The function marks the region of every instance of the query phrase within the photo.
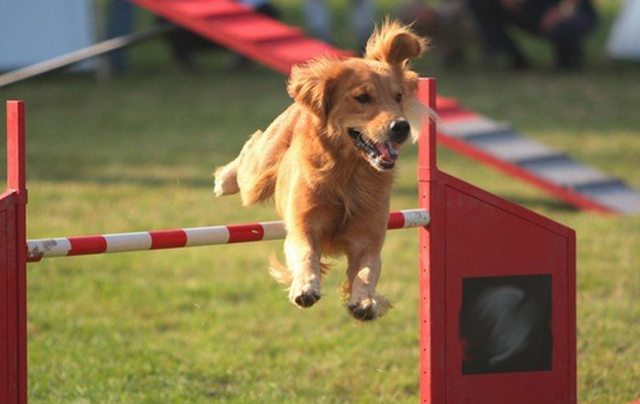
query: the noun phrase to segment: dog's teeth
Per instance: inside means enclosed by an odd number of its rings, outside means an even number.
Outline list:
[[[391,160],[393,161],[397,160],[399,155],[398,151],[394,148],[392,143],[387,143],[387,145],[389,152]]]

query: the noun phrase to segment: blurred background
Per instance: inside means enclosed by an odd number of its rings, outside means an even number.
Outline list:
[[[379,291],[395,302],[395,309],[371,325],[354,324],[336,293],[347,265],[338,259],[326,282],[324,298],[312,310],[296,310],[266,272],[269,251],[281,252],[281,242],[83,258],[55,259],[29,266],[29,389],[32,403],[185,403],[415,403],[418,399],[417,233],[409,230],[388,234]],[[176,29],[128,47],[127,51],[1,87],[0,98],[27,100],[29,207],[28,239],[194,226],[276,219],[271,205],[242,208],[238,197],[213,198],[211,172],[234,157],[251,132],[264,128],[289,104],[284,75]],[[640,82],[638,1],[592,0],[592,11],[568,35],[581,47],[577,57],[560,61],[553,23],[580,13],[580,4],[554,7],[555,18],[540,8],[537,22],[516,21],[527,30],[516,28],[502,10],[498,21],[480,23],[467,2],[443,1],[353,0],[302,1],[274,0],[248,4],[287,24],[301,27],[310,35],[355,52],[362,51],[362,34],[389,15],[416,22],[416,29],[434,39],[429,52],[411,65],[424,76],[437,77],[439,95],[457,98],[465,108],[511,125],[523,134],[640,189]],[[575,229],[578,236],[578,389],[580,403],[621,404],[640,398],[640,216],[596,213],[577,209],[534,187],[443,148],[439,149],[439,168]],[[20,1],[0,0],[0,70],[7,73],[102,41],[110,37],[149,30],[161,22],[151,13],[115,0]],[[403,153],[392,204],[393,209],[417,207],[416,147],[407,147]],[[486,39],[488,27],[504,26],[511,45]],[[520,7],[521,2],[494,0],[491,7]]]

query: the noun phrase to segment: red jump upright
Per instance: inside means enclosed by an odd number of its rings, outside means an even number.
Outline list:
[[[26,303],[26,202],[27,204],[25,145],[25,104],[21,101],[8,101],[7,106],[7,189],[0,197],[0,374],[0,404],[27,404],[27,326]]]
[[[420,256],[421,372],[421,404],[576,404],[575,231],[515,204],[511,203],[438,170],[436,163],[436,126],[432,121],[423,131],[420,143],[418,171],[420,206],[430,212],[431,221],[428,227],[421,230]],[[423,102],[433,106],[435,102],[435,80],[422,80],[420,89]]]
[[[392,213],[388,228],[420,226],[420,404],[576,404],[575,234],[572,230],[517,205],[510,203],[438,170],[436,163],[436,123],[430,120],[423,128],[420,141],[418,171],[420,209]],[[99,239],[74,237],[26,241],[25,120],[24,102],[10,101],[8,105],[8,188],[0,200],[0,404],[27,404],[26,265],[30,245],[32,262],[49,257],[79,254],[73,246]],[[238,227],[229,226],[100,236],[99,248],[90,246],[82,254],[146,250],[281,238],[285,232],[278,223],[264,223]],[[435,80],[421,79],[419,96],[426,105],[435,108]],[[238,230],[244,237],[234,237]]]

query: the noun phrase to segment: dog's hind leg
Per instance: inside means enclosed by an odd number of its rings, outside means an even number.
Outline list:
[[[214,175],[215,179],[214,192],[216,196],[221,196],[234,194],[240,191],[237,180],[237,173],[240,157],[239,155],[237,158],[230,163],[217,169]]]
[[[238,171],[240,168],[241,164],[247,165],[246,160],[254,158],[251,154],[257,141],[259,140],[263,133],[262,131],[256,131],[244,145],[239,155],[230,163],[217,169],[214,175],[215,179],[214,192],[216,196],[221,196],[234,194],[240,192],[240,187],[238,181]]]

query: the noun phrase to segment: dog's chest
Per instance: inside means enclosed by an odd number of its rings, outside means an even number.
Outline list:
[[[387,209],[389,201],[391,183],[385,177],[377,178],[373,176],[362,175],[349,178],[342,185],[334,184],[335,197],[334,202],[340,209],[342,214],[341,220],[343,223],[358,218],[366,217],[381,210]]]

